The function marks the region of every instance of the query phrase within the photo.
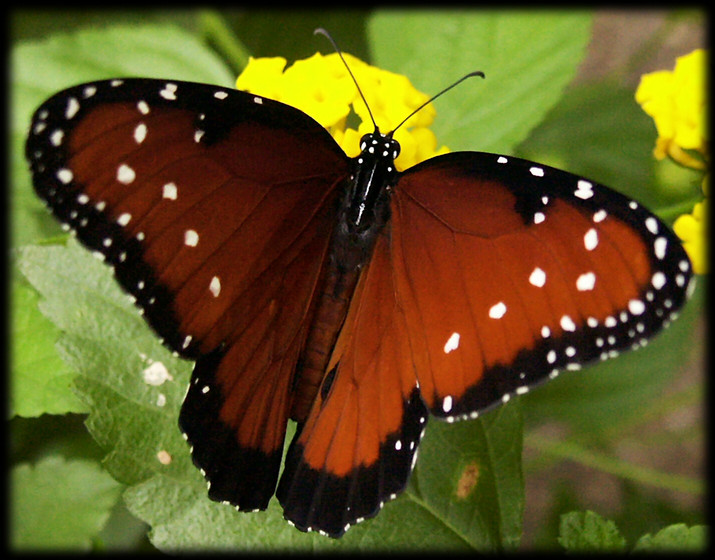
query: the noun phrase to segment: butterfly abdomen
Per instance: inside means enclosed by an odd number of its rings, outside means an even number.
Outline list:
[[[326,272],[318,298],[314,317],[299,361],[294,380],[295,393],[290,417],[299,422],[304,421],[323,381],[339,334],[342,328],[360,273],[359,269],[344,270],[331,263]]]

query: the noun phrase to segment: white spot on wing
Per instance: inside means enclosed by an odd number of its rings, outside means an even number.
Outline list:
[[[448,413],[452,408],[453,404],[453,400],[451,396],[446,396],[448,397],[445,397],[442,404],[442,408],[445,413]]]
[[[198,233],[194,230],[186,230],[184,238],[184,243],[188,246],[194,247],[198,245],[199,237]]]
[[[586,291],[593,290],[595,285],[596,278],[594,272],[589,272],[580,275],[576,282],[576,286],[579,291]]]
[[[178,191],[176,184],[171,182],[164,185],[162,189],[162,197],[168,199],[175,200],[177,199]]]
[[[145,140],[147,133],[147,127],[144,123],[140,123],[135,129],[134,134],[134,139],[137,144],[141,144]]]
[[[159,93],[162,97],[168,100],[176,100],[177,85],[172,83],[167,83],[164,88]]]
[[[594,250],[598,244],[598,234],[595,229],[591,228],[586,233],[584,236],[584,245],[587,250],[590,251]]]
[[[76,98],[70,97],[68,100],[68,104],[65,113],[65,118],[69,119],[73,118],[77,113],[79,111],[80,107],[79,103]]]
[[[537,266],[532,272],[529,278],[529,282],[533,285],[537,287],[544,287],[546,279],[546,275],[544,271]]]
[[[489,317],[495,319],[499,319],[503,317],[507,310],[506,305],[501,301],[489,308]]]
[[[221,285],[220,280],[217,276],[214,276],[211,281],[209,287],[209,289],[214,297],[218,297],[220,293],[221,289]]]
[[[121,164],[117,170],[117,181],[121,183],[126,185],[131,183],[135,180],[136,176],[135,171],[131,167],[126,164]]]
[[[454,332],[447,341],[444,346],[444,353],[447,354],[455,350],[459,347],[460,337],[459,333]]]
[[[560,324],[563,329],[563,330],[572,332],[576,330],[576,326],[572,319],[567,315],[563,315],[560,320]]]

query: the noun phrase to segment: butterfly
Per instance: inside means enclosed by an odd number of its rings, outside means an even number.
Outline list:
[[[359,156],[349,159],[325,129],[301,111],[264,97],[219,86],[170,80],[127,78],[80,84],[53,95],[35,111],[25,149],[36,191],[62,225],[105,261],[167,347],[196,362],[178,421],[196,464],[209,482],[209,497],[244,510],[263,510],[275,492],[288,520],[299,529],[339,537],[353,524],[377,514],[383,503],[405,489],[429,415],[448,421],[474,417],[558,374],[642,346],[674,318],[692,289],[690,262],[675,234],[643,205],[593,181],[554,168],[510,156],[476,152],[448,152],[398,173],[393,162],[401,149],[390,133],[375,132],[362,137]],[[288,419],[298,423],[278,482]]]

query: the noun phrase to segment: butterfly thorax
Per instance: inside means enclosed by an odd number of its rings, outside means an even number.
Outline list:
[[[339,268],[349,269],[358,268],[368,259],[376,237],[389,219],[389,208],[391,189],[397,179],[397,174],[394,161],[400,150],[400,145],[389,135],[384,135],[377,131],[362,137],[360,144],[361,152],[352,162],[352,171],[343,195],[333,238],[334,254],[334,261]]]
[[[294,381],[295,395],[291,417],[300,422],[305,418],[319,388],[324,392],[329,391],[329,382],[322,382],[331,373],[327,371],[337,339],[346,317],[363,265],[369,261],[375,241],[390,217],[389,206],[392,188],[398,177],[394,162],[400,150],[399,144],[389,135],[383,135],[377,131],[363,137],[361,141],[361,153],[353,161],[353,168],[341,199],[338,217],[332,236],[329,261],[322,277],[320,290],[315,303],[314,317],[297,367]]]

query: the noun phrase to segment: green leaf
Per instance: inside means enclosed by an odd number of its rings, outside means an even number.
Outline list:
[[[454,424],[432,420],[420,445],[419,460],[413,474],[408,494],[434,516],[435,524],[449,527],[472,548],[481,551],[499,551],[515,549],[520,542],[524,502],[524,484],[521,466],[522,436],[522,417],[520,403],[514,402],[490,412],[476,420],[459,422]]]
[[[246,514],[209,500],[201,474],[192,464],[188,448],[177,427],[178,412],[188,381],[190,364],[172,356],[159,342],[112,277],[110,270],[72,240],[67,246],[27,247],[19,251],[18,266],[42,296],[41,309],[64,332],[58,344],[63,358],[79,373],[75,384],[91,412],[86,425],[99,444],[109,452],[104,464],[116,479],[133,486],[125,495],[131,511],[153,525],[152,540],[161,549],[253,547],[276,551],[286,547],[366,549],[405,547],[440,549],[463,549],[468,546],[491,551],[513,548],[519,541],[523,500],[523,482],[521,474],[521,412],[516,404],[496,411],[474,421],[449,426],[433,420],[424,439],[413,486],[404,496],[386,506],[378,517],[352,528],[340,542],[298,532],[282,519],[282,513],[275,500],[267,513]],[[476,490],[460,498],[457,488],[463,473],[475,463],[479,471]],[[143,371],[156,362],[164,365],[172,378],[159,385],[148,384]],[[212,525],[196,532],[196,511]],[[143,498],[149,490],[154,498]]]
[[[560,531],[558,541],[568,552],[619,552],[625,550],[626,542],[613,522],[605,519],[590,510],[585,512],[572,512],[561,516]]]
[[[676,524],[665,528],[654,535],[649,534],[645,535],[639,539],[634,548],[634,552],[655,552],[659,553],[666,552],[687,552],[692,553],[705,551],[707,546],[707,527],[702,525],[690,527],[684,524]]]
[[[484,81],[474,78],[452,90],[435,103],[437,117],[432,128],[437,136],[439,145],[446,144],[452,151],[465,150],[510,153],[544,117],[547,111],[560,99],[565,87],[573,78],[590,38],[591,16],[587,11],[491,11],[487,10],[441,11],[396,11],[378,10],[368,22],[368,33],[375,63],[386,69],[406,75],[419,90],[434,95],[469,71],[482,70],[487,77]]]
[[[69,412],[86,412],[87,410],[71,389],[74,372],[59,358],[53,346],[59,335],[58,329],[39,312],[37,305],[39,298],[37,294],[32,288],[14,278],[11,284],[11,297],[13,303],[11,313],[11,339],[13,343],[13,350],[10,362],[11,366],[11,391],[8,412],[10,416],[36,417],[45,414],[63,414]]]
[[[10,479],[11,489],[10,528],[11,546],[16,551],[69,551],[90,550],[92,542],[104,525],[121,492],[121,486],[92,461],[78,460],[66,461],[62,458],[54,456],[42,460],[35,465],[21,464],[12,469]]]

